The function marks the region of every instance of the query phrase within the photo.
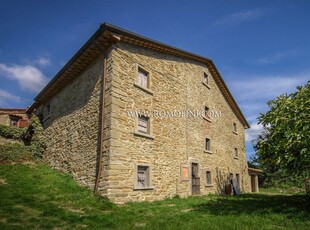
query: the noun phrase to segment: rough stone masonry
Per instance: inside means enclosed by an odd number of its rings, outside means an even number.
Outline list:
[[[116,203],[122,203],[134,201],[153,201],[175,196],[187,197],[193,194],[193,176],[199,181],[199,195],[223,193],[231,178],[237,178],[241,192],[250,192],[250,179],[247,167],[245,145],[245,126],[236,115],[216,81],[214,75],[206,64],[184,57],[155,50],[121,40],[106,49],[107,60],[106,77],[103,167],[101,173],[99,192]],[[101,100],[102,96],[103,54],[97,57],[83,72],[48,100],[38,106],[36,113],[42,115],[47,139],[47,147],[44,159],[54,168],[71,173],[79,183],[93,189],[95,184],[100,140]],[[154,111],[165,113],[173,111],[205,111],[206,107],[217,116],[154,116]],[[140,118],[128,111],[147,111],[147,132],[139,132]],[[148,87],[141,87],[137,81],[140,70],[147,74]],[[194,175],[193,166],[197,167]],[[207,85],[204,79],[208,76]],[[210,141],[206,145],[206,138]]]

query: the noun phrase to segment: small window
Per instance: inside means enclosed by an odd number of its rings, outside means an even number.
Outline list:
[[[51,108],[50,103],[46,103],[43,108],[42,113],[43,122],[47,121],[50,117],[51,113]]]
[[[233,123],[233,132],[237,133],[237,127],[236,123]]]
[[[145,88],[149,88],[149,73],[141,68],[142,67],[138,67],[138,73],[137,80],[137,84]]]
[[[212,185],[212,182],[211,171],[207,170],[209,171],[206,171],[206,184],[208,185]]]
[[[11,117],[10,115],[10,125],[13,126],[17,126],[19,119],[16,117]]]
[[[51,110],[50,104],[49,103],[47,106],[47,114],[49,117]]]
[[[239,157],[238,153],[238,149],[236,147],[234,150],[234,157],[237,158]]]
[[[209,112],[209,107],[205,106],[204,113],[205,118],[210,119]]]
[[[204,84],[209,85],[209,77],[207,73],[204,73],[204,77],[203,82]]]
[[[137,168],[137,187],[142,188],[150,187],[150,179],[149,166],[143,166],[139,165]]]
[[[138,132],[149,134],[150,132],[149,133],[150,127],[150,118],[142,115],[138,117]]]
[[[210,140],[209,138],[205,138],[205,151],[209,151],[210,153],[211,149],[211,145]]]

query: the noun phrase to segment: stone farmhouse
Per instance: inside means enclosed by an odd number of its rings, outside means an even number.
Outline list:
[[[71,173],[76,180],[117,203],[158,200],[178,195],[182,197],[215,193],[223,193],[231,180],[237,185],[236,189],[246,193],[251,191],[250,176],[247,165],[245,146],[245,129],[250,127],[212,60],[150,39],[106,23],[104,23],[91,37],[37,96],[27,112],[34,112],[42,118],[48,145],[43,159],[56,169]]]
[[[28,125],[29,121],[28,115],[26,113],[26,109],[18,108],[0,108],[0,124],[7,126],[12,126],[22,128],[26,127]]]

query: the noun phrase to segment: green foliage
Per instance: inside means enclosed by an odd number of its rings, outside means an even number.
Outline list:
[[[306,203],[304,194],[297,195],[261,194],[245,194],[238,196],[219,196],[215,195],[185,198],[175,198],[154,202],[129,203],[118,207],[105,198],[100,197],[87,188],[78,186],[75,180],[70,175],[58,172],[43,164],[39,164],[23,165],[19,164],[13,165],[0,165],[0,192],[1,196],[0,215],[0,229],[222,229],[309,229],[310,221],[310,213]]]
[[[26,128],[20,128],[7,126],[0,124],[0,136],[7,138],[18,140],[23,140],[26,133]]]
[[[0,163],[20,162],[32,160],[34,160],[34,157],[32,153],[31,148],[30,146],[25,146],[20,144],[14,143],[15,144],[10,144],[0,145]]]
[[[269,110],[266,114],[262,114],[259,118],[259,123],[262,124],[264,129],[254,144],[258,158],[258,162],[269,178],[275,177],[282,178],[288,178],[293,183],[297,183],[302,184],[305,178],[310,177],[310,92],[310,81],[304,87],[297,87],[297,92],[293,93],[289,95],[285,94],[280,96],[275,99],[268,102]]]
[[[34,114],[32,114],[31,117],[30,122],[26,131],[26,138],[30,143],[32,151],[35,157],[40,158],[42,158],[43,154],[45,150],[45,139],[43,131],[44,131],[43,127],[40,121],[39,117]]]
[[[0,136],[7,138],[24,141],[23,142],[30,147],[27,147],[27,151],[31,151],[31,152],[35,158],[42,158],[45,148],[45,140],[43,131],[43,127],[38,117],[34,114],[32,114],[30,120],[30,122],[27,128],[22,128],[10,127],[2,125],[0,125]],[[2,148],[3,152],[0,152],[1,155],[6,154],[3,149],[7,148],[7,149],[10,153],[19,151],[21,147],[16,145],[10,145],[12,146],[7,146]],[[16,151],[12,149],[16,146]]]

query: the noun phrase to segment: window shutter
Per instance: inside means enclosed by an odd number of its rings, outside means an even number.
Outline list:
[[[148,133],[149,128],[148,127],[149,119],[148,117],[140,116],[138,119],[138,130],[139,132]]]
[[[150,181],[149,178],[149,167],[147,166],[138,166],[137,179],[137,183],[138,187],[148,187],[150,185],[149,182]]]
[[[139,69],[138,72],[138,84],[142,86],[143,87],[148,88],[148,73],[145,72]]]

